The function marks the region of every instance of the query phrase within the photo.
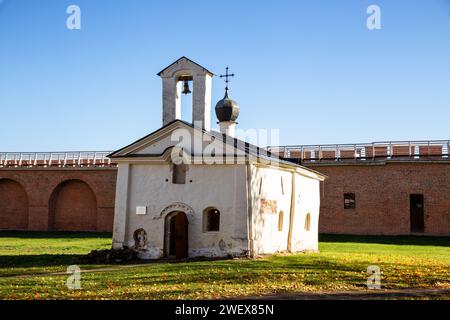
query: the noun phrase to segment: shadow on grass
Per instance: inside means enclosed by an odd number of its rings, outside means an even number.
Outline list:
[[[430,246],[439,246],[450,247],[450,237],[440,236],[414,236],[410,235],[398,236],[378,236],[356,235],[346,235],[324,234],[319,234],[319,242],[339,242],[343,243],[347,242],[358,243],[390,244],[397,245],[407,245]]]
[[[75,264],[79,263],[80,257],[83,255],[73,254],[43,254],[41,255],[4,255],[0,256],[0,270],[6,268],[15,268],[42,267],[47,267],[63,265],[68,265]]]
[[[0,231],[0,238],[8,238],[31,239],[80,239],[99,238],[112,239],[112,233],[106,232],[88,232],[54,231],[50,232],[44,231]]]

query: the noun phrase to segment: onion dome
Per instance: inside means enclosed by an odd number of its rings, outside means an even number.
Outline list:
[[[236,101],[230,99],[228,95],[228,90],[226,90],[224,98],[217,102],[217,103],[215,107],[215,111],[217,118],[220,122],[228,122],[230,121],[235,122],[239,114],[240,110],[240,108]]]

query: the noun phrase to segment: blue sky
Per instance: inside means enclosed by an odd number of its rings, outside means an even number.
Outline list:
[[[240,103],[241,113],[238,120],[240,128],[279,128],[281,144],[351,143],[391,140],[450,139],[450,0],[393,0],[248,1],[237,0],[221,1],[200,0],[194,1],[94,0],[0,0],[0,151],[114,150],[161,127],[161,82],[156,73],[184,54],[219,75],[228,64],[236,75],[231,84],[231,97]],[[382,30],[368,30],[366,26],[367,8],[371,3],[381,7]],[[66,8],[73,3],[81,8],[81,30],[67,30],[66,25]],[[223,81],[216,77],[213,82],[212,106],[223,96]]]

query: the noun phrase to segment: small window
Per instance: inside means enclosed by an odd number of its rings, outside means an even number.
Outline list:
[[[353,193],[345,193],[344,196],[344,209],[354,209],[356,206],[355,198],[355,194]]]
[[[284,214],[283,211],[281,211],[279,212],[278,221],[278,231],[282,231],[283,229]]]
[[[186,165],[182,163],[183,164],[176,165],[178,164],[173,164],[172,167],[172,183],[177,184],[185,184],[186,176]]]
[[[310,213],[307,213],[305,220],[305,225],[304,227],[306,231],[310,231],[311,216]]]
[[[204,228],[205,232],[218,231],[219,231],[220,227],[220,211],[214,208],[209,208],[211,209],[206,209],[204,215]]]

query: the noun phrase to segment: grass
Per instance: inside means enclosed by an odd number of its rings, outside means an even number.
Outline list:
[[[153,263],[135,266],[80,265],[82,270],[104,268],[109,269],[83,273],[81,282],[82,290],[69,290],[66,286],[67,275],[48,275],[49,272],[65,272],[68,265],[77,264],[79,256],[93,249],[110,248],[111,234],[55,233],[30,233],[0,232],[0,299],[7,299],[202,299],[254,296],[277,293],[357,290],[366,290],[367,268],[370,264],[381,267],[382,276],[381,283],[383,289],[428,288],[450,288],[450,237],[374,237],[321,235],[320,240],[320,253],[300,254],[280,254],[253,260],[248,259],[178,263]]]
[[[11,275],[21,275],[64,271],[66,266],[77,263],[80,256],[85,254],[95,249],[111,248],[111,234],[107,233],[54,232],[10,232],[4,231],[0,233],[0,277]]]

